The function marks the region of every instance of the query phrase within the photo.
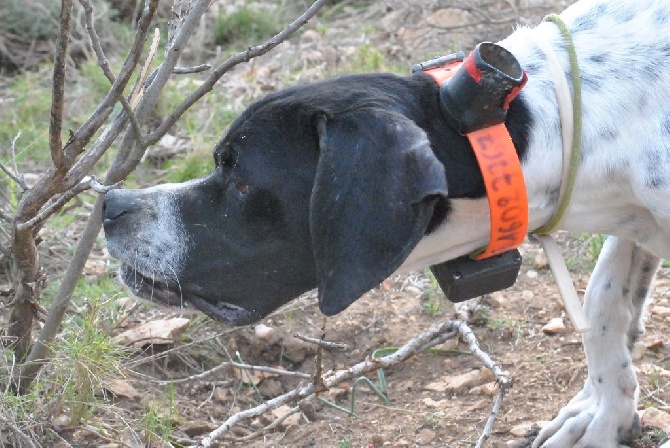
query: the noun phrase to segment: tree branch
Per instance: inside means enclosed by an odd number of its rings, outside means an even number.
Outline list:
[[[49,136],[51,156],[53,162],[58,171],[63,169],[63,152],[61,136],[64,104],[65,62],[66,55],[70,34],[70,27],[72,8],[72,0],[62,0],[61,4],[60,21],[60,29],[56,44],[56,51],[54,62],[53,81]]]
[[[215,69],[199,88],[192,92],[154,131],[145,138],[145,145],[155,144],[177,121],[190,107],[207,93],[212,90],[213,87],[224,74],[237,65],[243,62],[247,62],[253,58],[265,54],[290,37],[313,17],[326,2],[326,0],[317,0],[298,18],[280,32],[264,43],[250,48],[246,51],[238,53],[230,57]]]
[[[95,28],[93,20],[93,8],[89,0],[78,0],[84,9],[86,26],[89,36],[91,40],[91,44],[96,55],[99,64],[105,76],[109,81],[112,87],[116,81],[116,78],[110,69],[109,64],[102,48],[99,37]],[[118,99],[122,105],[129,119],[137,141],[142,138],[140,127],[134,115],[132,108],[123,95],[119,95]]]

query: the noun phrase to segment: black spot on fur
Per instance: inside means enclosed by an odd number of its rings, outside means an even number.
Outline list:
[[[599,53],[591,55],[588,59],[591,62],[595,64],[601,64],[608,61],[610,58],[609,54],[605,53]]]
[[[604,383],[602,382],[604,381],[602,376],[599,376],[597,380],[598,383],[600,384]]]
[[[607,291],[611,290],[612,286],[612,280],[610,279],[604,286],[603,290]]]
[[[666,9],[660,9],[655,12],[654,17],[654,21],[658,26],[662,26],[666,24],[667,24],[670,19],[670,11]]]
[[[586,14],[577,18],[574,23],[572,28],[572,32],[574,33],[582,31],[587,31],[595,28],[597,24],[597,16],[592,14]]]
[[[621,365],[622,369],[627,369],[629,367],[629,363],[628,361],[624,361]]]
[[[646,180],[645,186],[648,188],[653,189],[661,189],[667,187],[667,180],[661,177],[655,176]]]
[[[598,136],[606,140],[611,141],[616,140],[619,136],[619,131],[616,129],[610,127],[606,127],[604,128],[600,128]]]
[[[664,114],[661,123],[663,135],[667,137],[670,137],[670,111]]]
[[[638,298],[646,297],[647,294],[649,289],[648,288],[647,286],[640,286],[636,289],[635,294],[635,296]]]
[[[638,413],[635,412],[631,426],[627,428],[623,427],[618,428],[617,433],[618,441],[623,444],[627,445],[640,438],[642,431],[642,427],[640,418]]]
[[[631,21],[635,16],[636,15],[635,11],[631,10],[632,9],[628,9],[626,10],[620,11],[616,18],[618,19],[619,23],[623,23]]]
[[[624,286],[622,290],[622,293],[624,297],[627,297],[630,293],[630,288],[626,286]]]
[[[534,75],[538,73],[541,67],[540,63],[529,63],[524,66],[524,69],[528,75],[528,76],[532,77]]]
[[[582,84],[584,88],[596,93],[600,91],[603,86],[602,77],[593,75],[583,75],[581,79]]]

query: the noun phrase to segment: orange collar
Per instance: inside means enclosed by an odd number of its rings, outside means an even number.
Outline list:
[[[474,152],[482,174],[487,194],[491,220],[490,240],[487,247],[476,253],[473,258],[479,260],[495,256],[519,247],[527,234],[528,224],[528,198],[523,175],[518,157],[510,135],[503,122],[477,131],[466,133]],[[423,70],[440,86],[454,75],[462,63],[476,81],[478,69],[471,62],[473,58],[466,58],[464,62],[457,61],[443,66]],[[511,93],[506,101],[505,109],[521,88]]]

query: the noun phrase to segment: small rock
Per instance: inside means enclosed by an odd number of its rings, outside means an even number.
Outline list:
[[[562,318],[558,317],[559,318],[554,318],[549,321],[542,329],[543,333],[549,335],[564,334],[568,332],[568,330],[564,323]]]
[[[161,319],[145,322],[118,335],[113,338],[114,342],[121,345],[132,345],[138,347],[156,344],[171,344],[175,342],[188,327],[190,320],[186,318],[172,318],[170,319]]]
[[[533,268],[537,270],[543,270],[548,268],[549,267],[549,263],[547,258],[544,252],[542,251],[536,254],[533,261]]]
[[[121,398],[136,399],[142,396],[129,382],[122,379],[116,378],[109,378],[104,380],[103,388],[109,391],[114,395]]]
[[[286,427],[293,425],[298,425],[300,416],[299,411],[289,416],[282,421],[281,426]],[[277,419],[281,418],[289,412],[291,408],[287,405],[283,405],[273,410],[272,409],[272,413]]]
[[[427,398],[423,400],[423,402],[426,407],[433,408],[444,408],[448,405],[449,401],[447,399],[436,401],[431,398]]]
[[[369,447],[372,448],[380,448],[384,445],[385,441],[383,436],[379,435],[374,435],[370,437]]]
[[[461,393],[472,388],[483,384],[493,379],[494,377],[493,373],[488,368],[482,368],[482,369],[469,372],[465,374],[449,377],[442,381],[427,384],[424,388],[431,391],[438,392]]]
[[[417,442],[420,445],[427,445],[431,443],[435,440],[436,436],[435,432],[429,429],[425,428],[421,429],[418,435]]]
[[[509,431],[510,434],[516,437],[524,437],[528,431],[530,431],[534,424],[533,422],[525,422],[511,428]]]
[[[657,351],[664,347],[664,340],[662,339],[654,339],[645,343],[646,347],[646,348],[653,351]]]
[[[266,397],[273,398],[281,395],[283,391],[282,387],[281,382],[275,379],[268,379],[263,381],[258,385],[258,389],[261,394]]]
[[[229,390],[226,388],[216,387],[213,392],[213,399],[218,402],[222,403],[226,403],[229,394]]]
[[[260,339],[266,340],[270,340],[274,338],[275,334],[275,329],[264,324],[259,324],[254,327],[255,336]]]
[[[526,276],[530,279],[534,279],[538,277],[538,272],[535,270],[529,270],[526,272]]]
[[[208,422],[200,421],[195,422],[187,422],[179,427],[190,437],[195,437],[203,435],[209,433],[213,431],[217,428],[217,425]]]
[[[522,299],[528,301],[534,298],[534,294],[532,291],[528,290],[524,290],[521,295]]]
[[[495,396],[498,392],[498,387],[496,382],[490,382],[485,384],[475,387],[470,390],[470,393],[476,395]]]
[[[64,429],[68,427],[72,424],[71,418],[68,415],[62,414],[58,416],[53,420],[53,426],[54,426],[56,430],[60,430]]]
[[[301,43],[302,42],[317,42],[321,40],[321,36],[319,32],[315,30],[308,30],[304,32],[300,38]]]
[[[656,408],[649,408],[641,412],[641,417],[643,426],[653,428],[662,431],[666,433],[670,433],[670,414]]]
[[[634,345],[631,353],[632,359],[633,361],[637,361],[641,360],[645,353],[647,348],[646,348],[645,344],[641,341],[637,341]]]
[[[495,292],[488,296],[488,301],[489,305],[493,308],[501,308],[507,301],[506,297],[500,292]]]
[[[651,313],[654,315],[664,318],[666,317],[670,317],[670,307],[660,306],[653,306],[651,309]]]

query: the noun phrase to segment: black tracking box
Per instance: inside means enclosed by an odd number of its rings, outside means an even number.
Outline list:
[[[455,303],[510,287],[515,283],[521,264],[522,258],[519,251],[515,249],[496,256],[481,260],[474,260],[468,255],[431,266],[431,271],[448,299]]]

